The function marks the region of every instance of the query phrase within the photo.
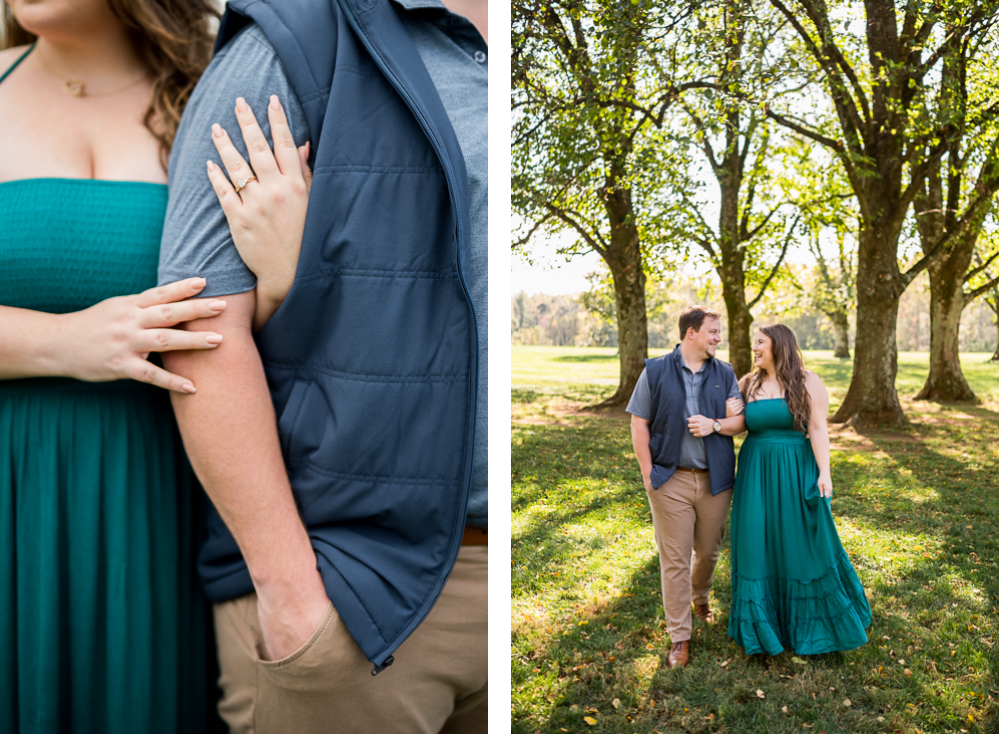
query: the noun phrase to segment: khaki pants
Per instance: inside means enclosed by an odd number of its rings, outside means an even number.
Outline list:
[[[708,473],[676,471],[668,481],[655,490],[647,492],[652,514],[660,564],[662,597],[668,633],[672,643],[690,640],[692,625],[691,604],[707,603],[724,531],[726,517],[733,491],[728,490],[712,497]]]
[[[263,661],[258,651],[263,649],[255,593],[214,606],[223,695],[218,710],[234,734],[315,734],[365,732],[416,734],[487,732],[487,546],[463,546],[451,575],[430,614],[394,654],[397,662],[376,676],[371,675],[372,666],[348,632],[332,604],[319,628],[301,649],[283,660]]]

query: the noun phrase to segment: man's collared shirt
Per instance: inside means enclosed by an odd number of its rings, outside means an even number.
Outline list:
[[[678,466],[686,468],[708,469],[707,457],[703,438],[695,437],[687,428],[687,420],[694,415],[703,415],[699,405],[699,397],[707,360],[698,372],[693,374],[681,357],[680,361],[685,391],[684,419],[685,429],[682,435]],[[645,420],[652,420],[654,413],[650,388],[645,368],[640,376],[626,409],[627,412]],[[734,382],[728,397],[742,398],[737,383]],[[726,416],[703,416],[715,420]]]

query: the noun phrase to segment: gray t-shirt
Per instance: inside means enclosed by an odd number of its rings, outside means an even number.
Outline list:
[[[192,95],[178,129],[168,168],[169,198],[161,244],[158,278],[160,285],[198,275],[208,282],[199,297],[211,297],[247,292],[256,286],[256,278],[243,262],[233,243],[229,227],[207,175],[205,164],[208,159],[221,166],[221,161],[212,141],[211,124],[219,123],[246,161],[248,156],[235,115],[235,98],[242,95],[253,111],[265,135],[271,140],[267,109],[270,95],[276,94],[284,107],[297,145],[303,145],[308,139],[308,130],[302,110],[273,48],[257,25],[251,25],[242,31],[215,56]]]
[[[236,96],[243,96],[254,111],[265,135],[271,139],[266,110],[270,95],[276,93],[284,106],[297,146],[306,143],[308,131],[302,110],[273,47],[255,24],[241,31],[212,61],[190,101],[177,134],[168,169],[170,190],[159,263],[159,284],[196,276],[207,279],[201,298],[245,292],[256,286],[256,278],[239,257],[224,215],[207,177],[205,160],[222,165],[211,139],[212,122],[225,128],[237,149],[247,158],[234,110]],[[469,178],[472,256],[467,275],[476,313],[479,342],[476,436],[474,445],[472,481],[468,509],[468,524],[484,527],[488,525],[487,387],[487,48],[475,27],[467,20],[446,10],[440,0],[395,0],[406,11],[400,14],[437,89],[461,147]]]
[[[487,47],[475,26],[463,17],[449,12],[439,0],[394,0],[407,11],[402,19],[434,83],[461,147],[469,181],[471,228],[471,261],[468,275],[479,335],[479,353],[476,421],[472,481],[469,500],[467,523],[487,528],[488,437],[487,402],[488,353],[487,348],[488,266],[487,175],[488,168],[487,127],[487,82],[488,60]]]
[[[686,429],[682,434],[678,466],[687,468],[708,469],[707,458],[703,438],[695,437]],[[699,406],[699,397],[701,384],[704,374],[704,365],[697,373],[693,373],[681,359],[685,393],[685,403],[683,416],[685,424],[690,417],[696,415],[703,415]],[[627,412],[645,420],[653,420],[654,410],[646,369],[641,373],[626,409]],[[737,382],[734,378],[729,388],[728,398],[738,397],[742,399]],[[724,416],[704,416],[715,419],[724,418]]]

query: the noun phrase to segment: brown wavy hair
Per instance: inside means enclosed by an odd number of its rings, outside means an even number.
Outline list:
[[[143,119],[144,124],[160,143],[161,164],[165,167],[183,111],[194,88],[211,59],[214,36],[214,21],[220,16],[213,0],[107,0],[109,8],[124,24],[136,51],[149,70],[153,80],[153,96]],[[0,49],[33,43],[37,38],[18,24],[7,2],[0,0]]]
[[[758,330],[771,340],[771,354],[777,381],[784,393],[795,429],[807,433],[811,413],[809,396],[805,384],[806,372],[796,338],[791,329],[781,324],[759,326]],[[769,373],[755,365],[753,370],[740,380],[740,389],[746,403],[755,399]]]

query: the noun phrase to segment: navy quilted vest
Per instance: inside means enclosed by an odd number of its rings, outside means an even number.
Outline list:
[[[467,173],[460,148],[433,83],[390,0],[233,0],[222,19],[217,50],[248,22],[256,22],[273,45],[306,116],[312,148],[314,177],[296,280],[286,300],[257,338],[279,423],[279,432],[293,490],[313,545],[329,597],[376,672],[392,662],[392,653],[429,613],[451,571],[461,543],[471,476],[478,350],[475,315],[466,280],[470,251]],[[216,602],[248,593],[254,588],[237,546],[216,513],[201,562],[207,592]]]
[[[652,460],[651,482],[656,489],[670,479],[676,469],[680,454],[681,438],[689,429],[684,418],[685,390],[680,351],[678,346],[673,352],[645,361],[646,373],[650,389],[654,415],[649,425]],[[711,418],[725,417],[726,412],[725,404],[734,375],[732,366],[711,357],[705,363],[699,398],[700,415]],[[713,496],[733,487],[735,479],[735,455],[733,438],[714,433],[703,438],[707,458],[711,491]]]

